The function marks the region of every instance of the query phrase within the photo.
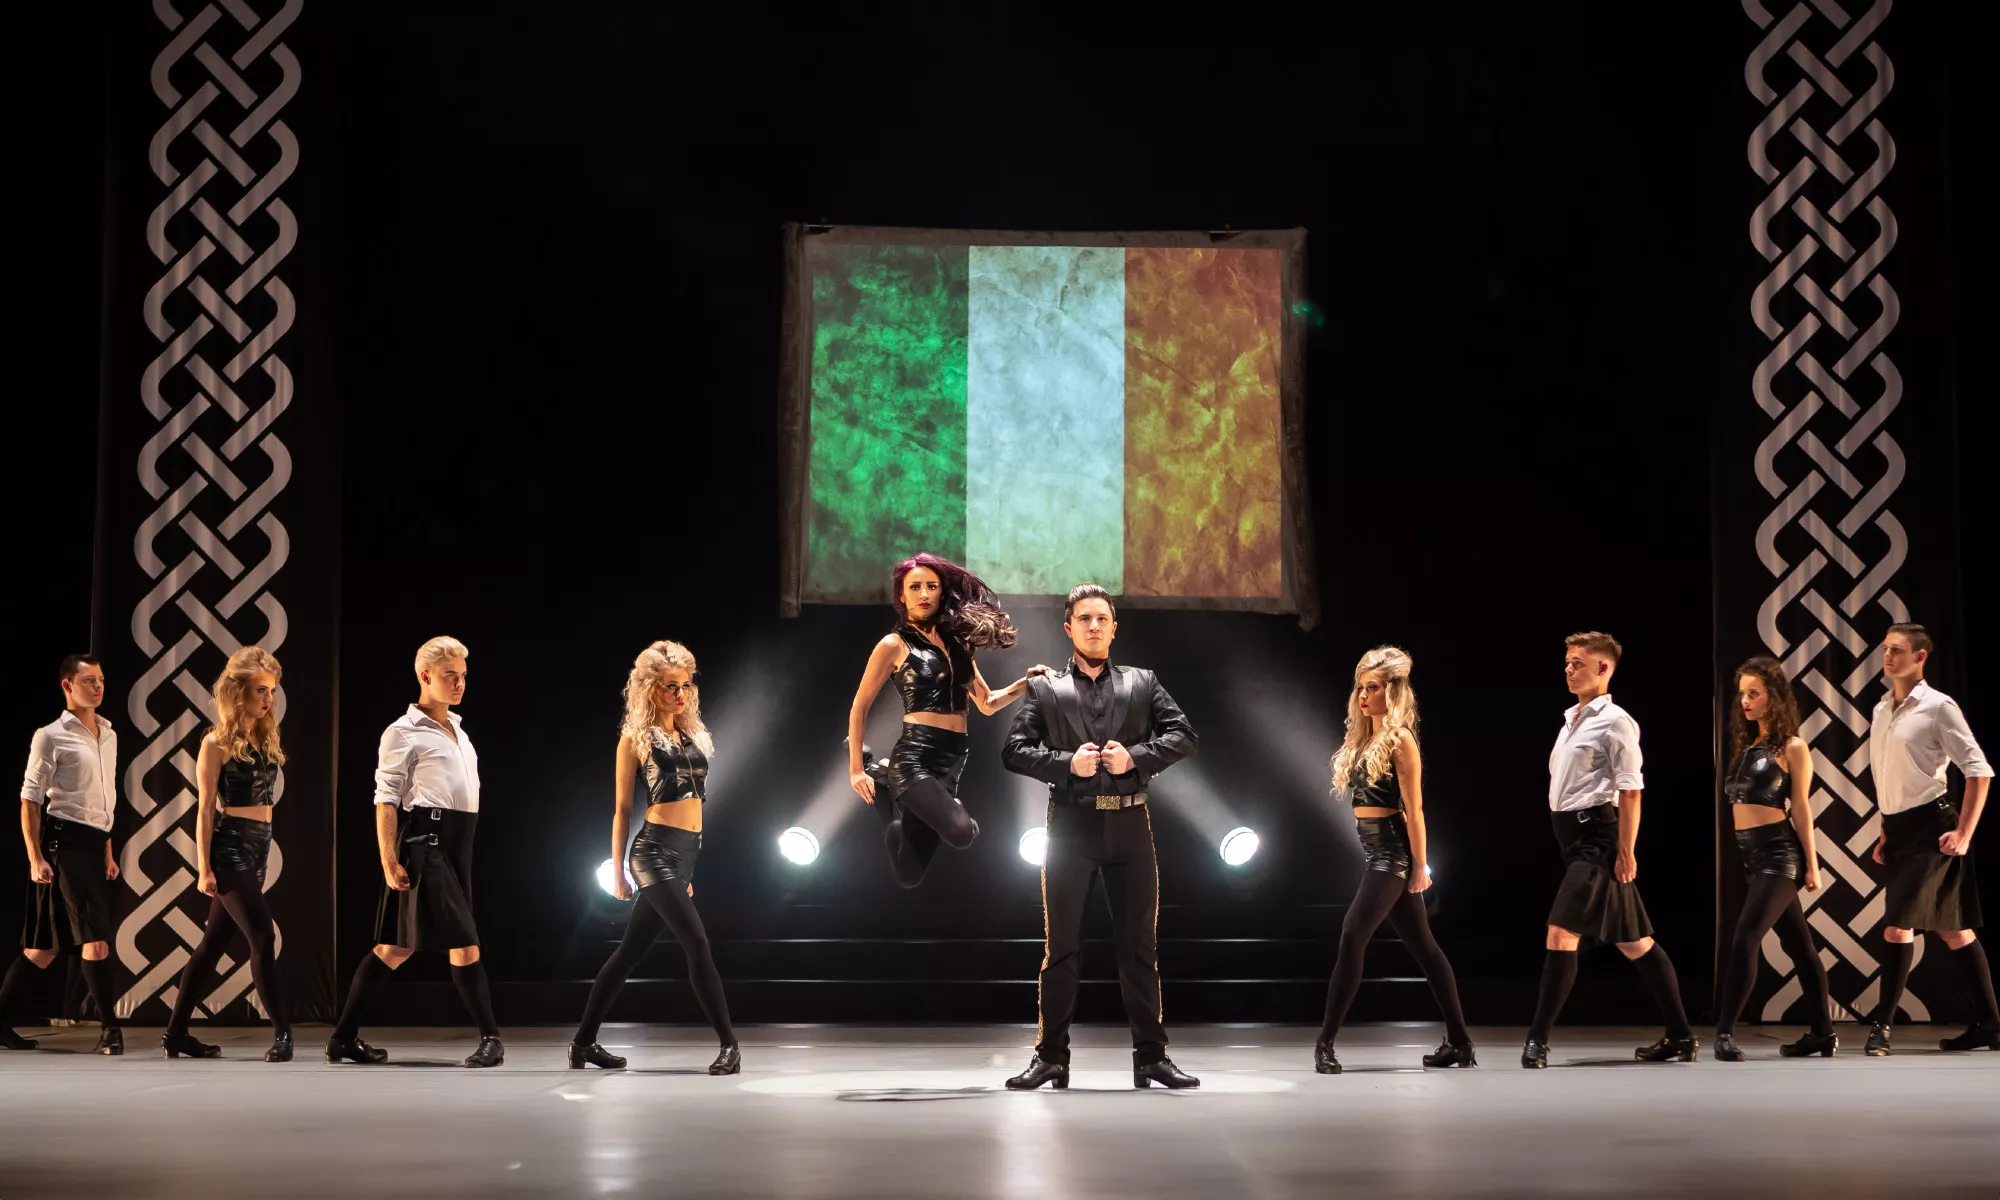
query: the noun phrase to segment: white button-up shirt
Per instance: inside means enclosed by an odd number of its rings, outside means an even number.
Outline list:
[[[451,732],[412,704],[404,716],[387,727],[381,737],[375,779],[375,804],[393,804],[401,808],[432,807],[468,813],[478,812],[480,791],[477,755],[456,713],[449,713]]]
[[[1894,702],[1893,691],[1884,695],[1874,708],[1869,745],[1870,770],[1874,780],[1878,807],[1884,815],[1914,809],[1945,794],[1947,763],[1956,763],[1967,778],[1990,777],[1994,775],[1955,700],[1920,681],[1900,705]]]
[[[1612,702],[1608,693],[1588,703],[1565,710],[1563,726],[1551,751],[1549,801],[1551,812],[1577,811],[1617,801],[1619,791],[1642,791],[1644,787],[1639,727],[1630,714]]]
[[[100,714],[96,719],[98,730],[95,737],[73,712],[65,711],[61,718],[33,733],[20,799],[45,805],[48,816],[81,823],[106,832],[112,829],[115,813],[115,785],[117,766],[117,738],[111,722]]]

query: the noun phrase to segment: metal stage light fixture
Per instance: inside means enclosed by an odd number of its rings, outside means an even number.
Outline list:
[[[615,860],[606,859],[597,868],[595,876],[598,885],[607,896],[616,898],[615,885],[620,866]],[[631,885],[636,895],[637,884],[628,869],[625,874],[626,882]]]
[[[1023,833],[1019,841],[1019,852],[1022,859],[1032,865],[1040,866],[1044,864],[1046,855],[1048,838],[1045,827],[1033,827]]]
[[[1231,830],[1221,839],[1219,850],[1223,860],[1229,867],[1241,867],[1255,855],[1260,845],[1260,839],[1254,831],[1247,827],[1238,827]]]
[[[780,854],[791,863],[800,866],[810,865],[818,858],[821,844],[815,835],[803,827],[794,826],[788,828],[779,836],[777,843]]]

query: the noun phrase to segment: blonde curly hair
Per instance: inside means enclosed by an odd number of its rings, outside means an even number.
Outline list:
[[[1411,655],[1397,646],[1380,646],[1365,653],[1354,668],[1355,688],[1350,691],[1344,742],[1331,760],[1333,790],[1339,792],[1359,781],[1371,786],[1392,770],[1398,730],[1407,730],[1414,736],[1418,720],[1416,700],[1408,679],[1413,665]],[[1361,701],[1360,686],[1365,675],[1379,672],[1387,694],[1388,714],[1378,723],[1372,723]]]
[[[691,683],[690,698],[686,708],[670,720],[675,732],[684,740],[691,741],[706,755],[714,755],[713,739],[701,717],[698,688],[692,688],[692,678],[697,668],[696,660],[685,645],[662,639],[651,644],[636,657],[625,687],[625,714],[621,728],[622,735],[630,739],[636,753],[642,757],[650,753],[656,739],[656,732],[664,727],[663,716],[655,700],[656,691],[669,668],[677,668],[688,672]]]
[[[253,751],[260,750],[271,763],[281,764],[286,760],[281,748],[276,704],[246,731],[242,720],[256,676],[267,673],[281,682],[282,669],[277,659],[267,651],[255,645],[242,647],[231,655],[223,671],[216,679],[212,691],[218,720],[209,735],[227,759],[250,759]]]

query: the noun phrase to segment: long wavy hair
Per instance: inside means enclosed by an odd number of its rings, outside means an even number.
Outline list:
[[[930,553],[919,553],[900,562],[892,571],[889,596],[900,626],[910,622],[900,591],[907,575],[914,568],[923,567],[938,575],[941,596],[937,626],[940,632],[957,639],[972,651],[1010,648],[1016,644],[1017,632],[1008,615],[999,607],[995,593],[983,580],[962,566]]]
[[[244,646],[231,655],[223,671],[216,679],[212,691],[218,720],[210,735],[226,759],[250,759],[253,751],[260,751],[274,764],[283,764],[285,756],[281,748],[276,704],[247,729],[242,721],[257,674],[268,673],[278,681],[282,680],[282,667],[274,656],[259,646]]]
[[[1768,699],[1764,722],[1771,730],[1769,742],[1773,750],[1781,750],[1799,730],[1800,718],[1795,693],[1782,663],[1769,655],[1758,655],[1746,660],[1731,677],[1732,686],[1747,674],[1763,681]],[[1752,722],[1745,719],[1740,702],[1731,702],[1731,758],[1740,754],[1757,740],[1757,732]]]
[[[1336,792],[1351,786],[1357,778],[1370,786],[1392,771],[1397,729],[1416,733],[1418,718],[1416,698],[1409,681],[1413,658],[1398,646],[1381,646],[1364,653],[1354,669],[1355,688],[1350,691],[1344,741],[1331,760],[1332,786]],[[1388,713],[1371,732],[1371,720],[1363,706],[1359,689],[1364,674],[1381,673],[1388,701]]]
[[[667,669],[677,668],[688,672],[691,687],[697,667],[696,659],[683,644],[662,639],[651,644],[636,657],[624,689],[625,711],[620,733],[631,740],[635,750],[642,758],[651,753],[659,730],[669,723],[656,702],[656,689],[663,682]],[[693,686],[687,706],[670,720],[673,729],[683,740],[691,741],[706,755],[714,755],[714,742],[700,714],[699,689]]]

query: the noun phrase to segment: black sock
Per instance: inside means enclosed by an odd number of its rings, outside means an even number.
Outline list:
[[[365,1008],[375,992],[395,972],[382,959],[371,950],[357,967],[352,977],[347,998],[331,1036],[335,1040],[352,1040],[357,1034]]]
[[[1578,953],[1574,950],[1551,950],[1547,951],[1541,979],[1535,1016],[1527,1035],[1528,1040],[1546,1044],[1553,1024],[1559,1015],[1575,981],[1577,970]]]
[[[453,981],[469,1014],[473,1017],[482,1037],[498,1037],[500,1031],[493,1014],[489,985],[483,963],[477,961],[465,966],[454,965],[451,969]]]
[[[1977,1019],[1983,1021],[1990,1027],[2000,1027],[2000,1002],[1996,1002],[1995,988],[1987,957],[1980,942],[1976,940],[1950,952],[1950,959],[1961,968],[1978,1012]]]
[[[11,1022],[8,1018],[20,996],[41,973],[41,969],[23,955],[17,955],[7,970],[4,981],[0,981],[0,1027],[11,1027]]]
[[[120,1024],[115,1012],[116,996],[113,988],[111,959],[107,958],[98,960],[82,960],[82,973],[88,990],[99,1012],[101,1027],[107,1030],[120,1029]]]
[[[1660,1012],[1669,1038],[1684,1038],[1692,1036],[1692,1030],[1687,1019],[1678,983],[1677,973],[1669,957],[1657,941],[1646,954],[1632,960]]]
[[[1914,941],[1906,943],[1885,941],[1883,945],[1880,998],[1872,1019],[1873,1023],[1886,1027],[1892,1026],[1913,964],[1914,952]]]

